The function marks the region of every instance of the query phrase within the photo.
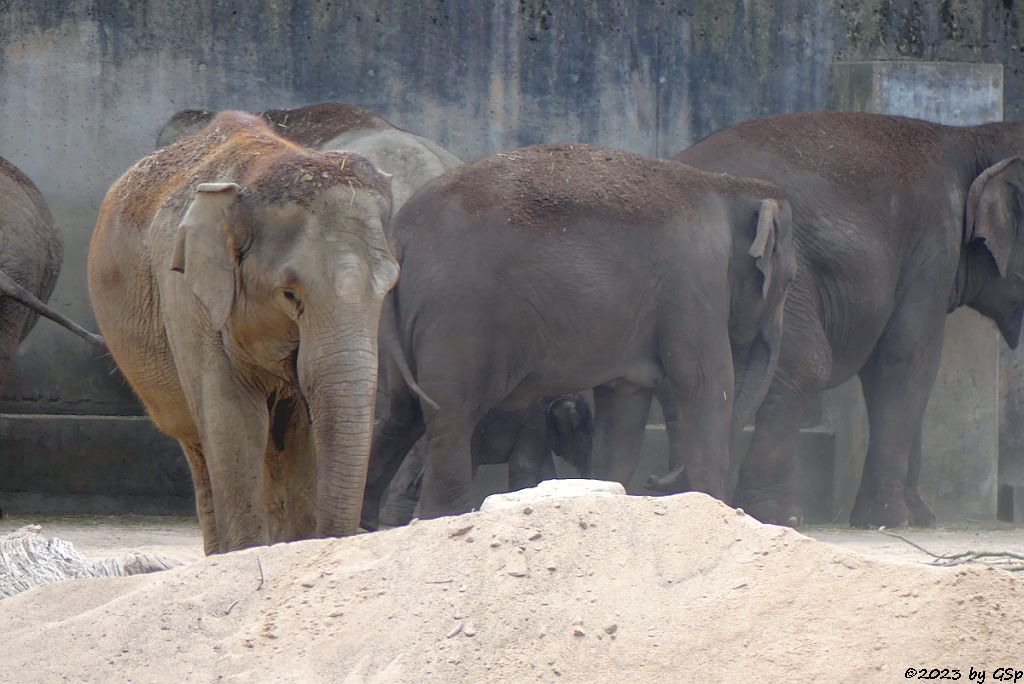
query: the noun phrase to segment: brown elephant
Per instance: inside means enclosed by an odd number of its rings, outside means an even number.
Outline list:
[[[53,219],[40,193],[31,180],[12,164],[0,157],[0,392],[2,392],[8,373],[20,343],[32,329],[39,314],[51,319],[92,343],[102,345],[102,338],[87,331],[46,304],[60,272],[63,254],[62,242],[55,228]]]
[[[89,253],[89,290],[96,315],[114,358],[160,429],[179,440],[192,471],[206,553],[221,552],[280,540],[354,533],[357,529],[370,444],[377,377],[377,332],[382,301],[399,274],[383,232],[390,215],[390,179],[360,155],[308,150],[278,136],[258,117],[227,111],[215,117],[207,129],[143,158],[112,186],[102,206]]]
[[[359,106],[338,102],[325,102],[297,108],[268,110],[260,114],[279,135],[306,147],[322,150],[342,150],[359,154],[370,160],[378,169],[393,175],[392,186],[393,212],[397,212],[409,197],[421,186],[463,162],[433,141],[400,129],[373,112]],[[214,111],[188,109],[177,112],[165,125],[158,136],[157,146],[161,147],[201,130],[215,115]]]

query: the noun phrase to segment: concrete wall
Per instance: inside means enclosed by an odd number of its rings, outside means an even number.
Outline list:
[[[1006,118],[1019,119],[1024,107],[1024,54],[1020,48],[1021,2],[881,0],[850,2],[815,0],[693,0],[657,2],[626,0],[426,0],[417,3],[370,0],[287,2],[280,0],[197,0],[187,3],[128,0],[0,0],[0,152],[36,180],[50,204],[66,242],[65,267],[52,302],[64,312],[92,325],[85,286],[85,251],[99,202],[110,182],[151,147],[163,122],[181,107],[264,109],[338,98],[368,106],[403,127],[435,139],[467,160],[504,147],[562,139],[599,142],[666,157],[716,129],[751,116],[830,106],[830,66],[834,60],[911,59],[996,62],[1006,64]],[[6,425],[0,434],[37,434],[35,457],[61,467],[47,432],[18,417],[23,414],[138,415],[138,407],[109,362],[44,320],[24,344],[0,405]],[[82,453],[76,483],[108,470],[84,467],[108,457],[99,449]],[[32,477],[8,471],[0,490],[32,487]],[[149,450],[151,459],[178,458],[166,446]],[[0,458],[11,458],[12,437],[0,444]],[[104,425],[81,420],[83,435]]]

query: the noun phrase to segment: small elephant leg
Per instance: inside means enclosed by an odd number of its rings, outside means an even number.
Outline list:
[[[603,480],[616,481],[628,487],[637,466],[653,396],[650,390],[640,389],[630,392],[605,386],[594,388],[595,412],[595,428],[591,477]]]
[[[191,472],[195,491],[197,516],[203,536],[205,554],[209,555],[220,552],[220,545],[218,539],[213,497],[211,484],[202,447],[197,443],[179,440],[182,449]]]
[[[870,427],[869,446],[860,487],[851,515],[851,525],[856,527],[905,526],[912,522],[907,500],[907,484],[912,481],[915,486],[912,496],[918,509],[915,515],[925,522],[931,521],[931,512],[916,493],[916,483],[920,468],[920,451],[923,416],[937,374],[941,353],[944,317],[940,311],[935,325],[922,325],[921,316],[894,316],[865,367],[860,372]]]
[[[546,418],[541,412],[535,412],[539,415],[530,417],[535,419],[527,420],[519,432],[509,458],[509,478],[510,490],[514,491],[535,486],[542,480],[545,461],[550,464],[551,473],[550,477],[554,476],[554,468],[550,452],[546,447],[545,430]]]

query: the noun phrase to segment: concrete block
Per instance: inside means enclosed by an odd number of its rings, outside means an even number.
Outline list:
[[[587,479],[558,479],[544,481],[533,487],[511,492],[494,494],[486,498],[480,507],[480,511],[497,511],[516,508],[531,503],[545,502],[554,499],[587,496],[623,496],[627,493],[621,483]]]
[[[845,111],[859,111],[909,116],[952,125],[970,125],[1003,120],[1003,64],[952,62],[893,61],[865,61],[861,62],[837,62],[833,64],[833,109]]]
[[[189,469],[177,443],[159,432],[147,417],[132,417],[34,414],[0,414],[0,508],[11,514],[190,514],[194,513],[193,489]]]
[[[1010,485],[1004,484],[999,487],[998,510],[998,520],[1007,522],[1024,523],[1024,485]]]
[[[994,519],[996,514],[999,418],[999,367],[1000,341],[993,325],[971,310],[961,309],[947,318],[942,363],[924,420],[921,495],[932,505],[940,521],[961,518]],[[840,62],[833,65],[833,105],[835,109],[911,116],[948,124],[967,125],[1003,120],[1003,70],[1001,64],[910,62]],[[846,503],[855,496],[868,439],[860,395],[842,387],[838,397],[829,392],[824,404],[841,449],[839,471],[844,476],[838,496]]]

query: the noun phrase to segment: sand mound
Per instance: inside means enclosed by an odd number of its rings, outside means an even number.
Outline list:
[[[769,681],[897,681],[908,668],[962,668],[965,682],[969,667],[1024,666],[1024,582],[1010,572],[973,566],[948,569],[877,562],[810,539],[791,530],[764,525],[704,495],[686,494],[661,498],[602,496],[539,500],[515,507],[417,523],[409,527],[344,539],[301,542],[213,557],[169,572],[125,578],[76,580],[37,588],[0,602],[0,671],[20,682],[71,680],[86,681],[488,682],[550,681],[593,682],[727,681],[747,674]]]

